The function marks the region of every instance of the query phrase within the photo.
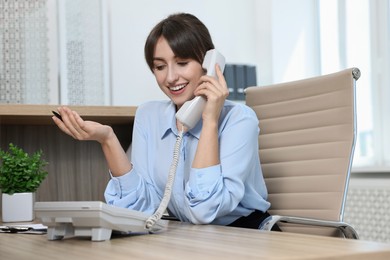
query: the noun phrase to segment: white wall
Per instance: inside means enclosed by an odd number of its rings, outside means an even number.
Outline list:
[[[318,13],[317,1],[309,0],[292,1],[290,0],[260,0],[256,2],[256,30],[254,33],[257,38],[257,54],[258,74],[260,74],[260,80],[259,85],[265,85],[289,81],[296,80],[319,75],[320,71],[319,60],[320,56],[319,45],[319,30],[317,11]]]
[[[320,56],[319,41],[319,22],[317,16],[317,1],[309,0],[291,1],[281,0],[273,1],[272,12],[273,49],[272,49],[274,65],[273,70],[274,82],[279,82],[300,79],[312,76],[316,76],[320,74],[320,64],[319,60]]]
[[[250,0],[239,1],[231,0],[215,0],[211,1],[203,0],[191,1],[173,0],[169,1],[149,0],[139,2],[123,0],[110,0],[111,40],[111,81],[113,89],[112,95],[113,105],[137,105],[147,100],[166,98],[159,89],[152,74],[149,70],[144,59],[143,52],[144,43],[149,32],[153,26],[168,15],[174,12],[189,12],[201,19],[209,29],[215,45],[226,57],[228,63],[244,63],[255,64],[257,59],[254,54],[256,49],[255,32],[255,26],[253,22],[255,16],[254,9],[254,1]]]
[[[228,63],[244,63],[257,65],[258,71],[258,84],[262,85],[302,78],[319,73],[316,65],[317,45],[316,39],[317,25],[315,16],[316,8],[316,1],[308,0],[297,1],[275,0],[271,1],[267,0],[173,0],[145,0],[141,2],[124,0],[110,0],[111,70],[112,105],[137,105],[148,100],[166,98],[159,89],[152,74],[149,70],[144,59],[143,50],[145,39],[153,26],[168,15],[175,12],[189,12],[201,19],[209,29],[215,45],[225,56]]]

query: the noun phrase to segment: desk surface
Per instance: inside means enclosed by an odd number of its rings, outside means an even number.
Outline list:
[[[378,259],[390,259],[390,244],[379,243],[367,241],[304,235],[289,233],[269,232],[247,229],[207,225],[194,225],[172,221],[170,221],[167,229],[157,234],[135,235],[123,237],[115,237],[108,241],[100,242],[93,242],[88,238],[71,238],[53,241],[47,240],[46,235],[16,234],[0,233],[0,259],[144,259],[300,259],[367,259],[371,260]]]

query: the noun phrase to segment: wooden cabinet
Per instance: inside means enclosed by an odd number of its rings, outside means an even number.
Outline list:
[[[44,158],[50,163],[47,167],[49,174],[36,193],[36,201],[99,200],[104,201],[103,193],[109,178],[108,168],[99,143],[92,141],[78,141],[63,133],[52,121],[52,110],[56,110],[57,106],[53,105],[20,105],[0,104],[0,147],[5,150],[11,142],[29,152],[34,152],[40,149],[44,152]],[[131,143],[132,129],[136,107],[100,106],[68,106],[78,112],[86,120],[91,120],[112,126],[125,151]]]

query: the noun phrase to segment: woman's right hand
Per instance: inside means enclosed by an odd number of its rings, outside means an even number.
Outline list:
[[[102,144],[103,144],[114,134],[112,129],[110,126],[101,124],[93,121],[84,121],[76,111],[73,111],[67,107],[58,107],[58,113],[62,116],[62,121],[54,116],[52,118],[56,125],[65,133],[77,140],[93,140],[97,141]]]

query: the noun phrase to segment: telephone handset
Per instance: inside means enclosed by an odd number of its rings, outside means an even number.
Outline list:
[[[183,105],[176,114],[176,118],[184,125],[189,129],[193,128],[201,118],[203,110],[205,106],[206,102],[205,97],[198,96],[193,99],[184,103]],[[225,59],[223,55],[219,53],[216,49],[212,49],[208,51],[207,50],[202,66],[207,71],[206,73],[207,75],[217,77],[215,69],[215,64],[218,64],[220,67],[222,72],[224,71],[225,63]]]

